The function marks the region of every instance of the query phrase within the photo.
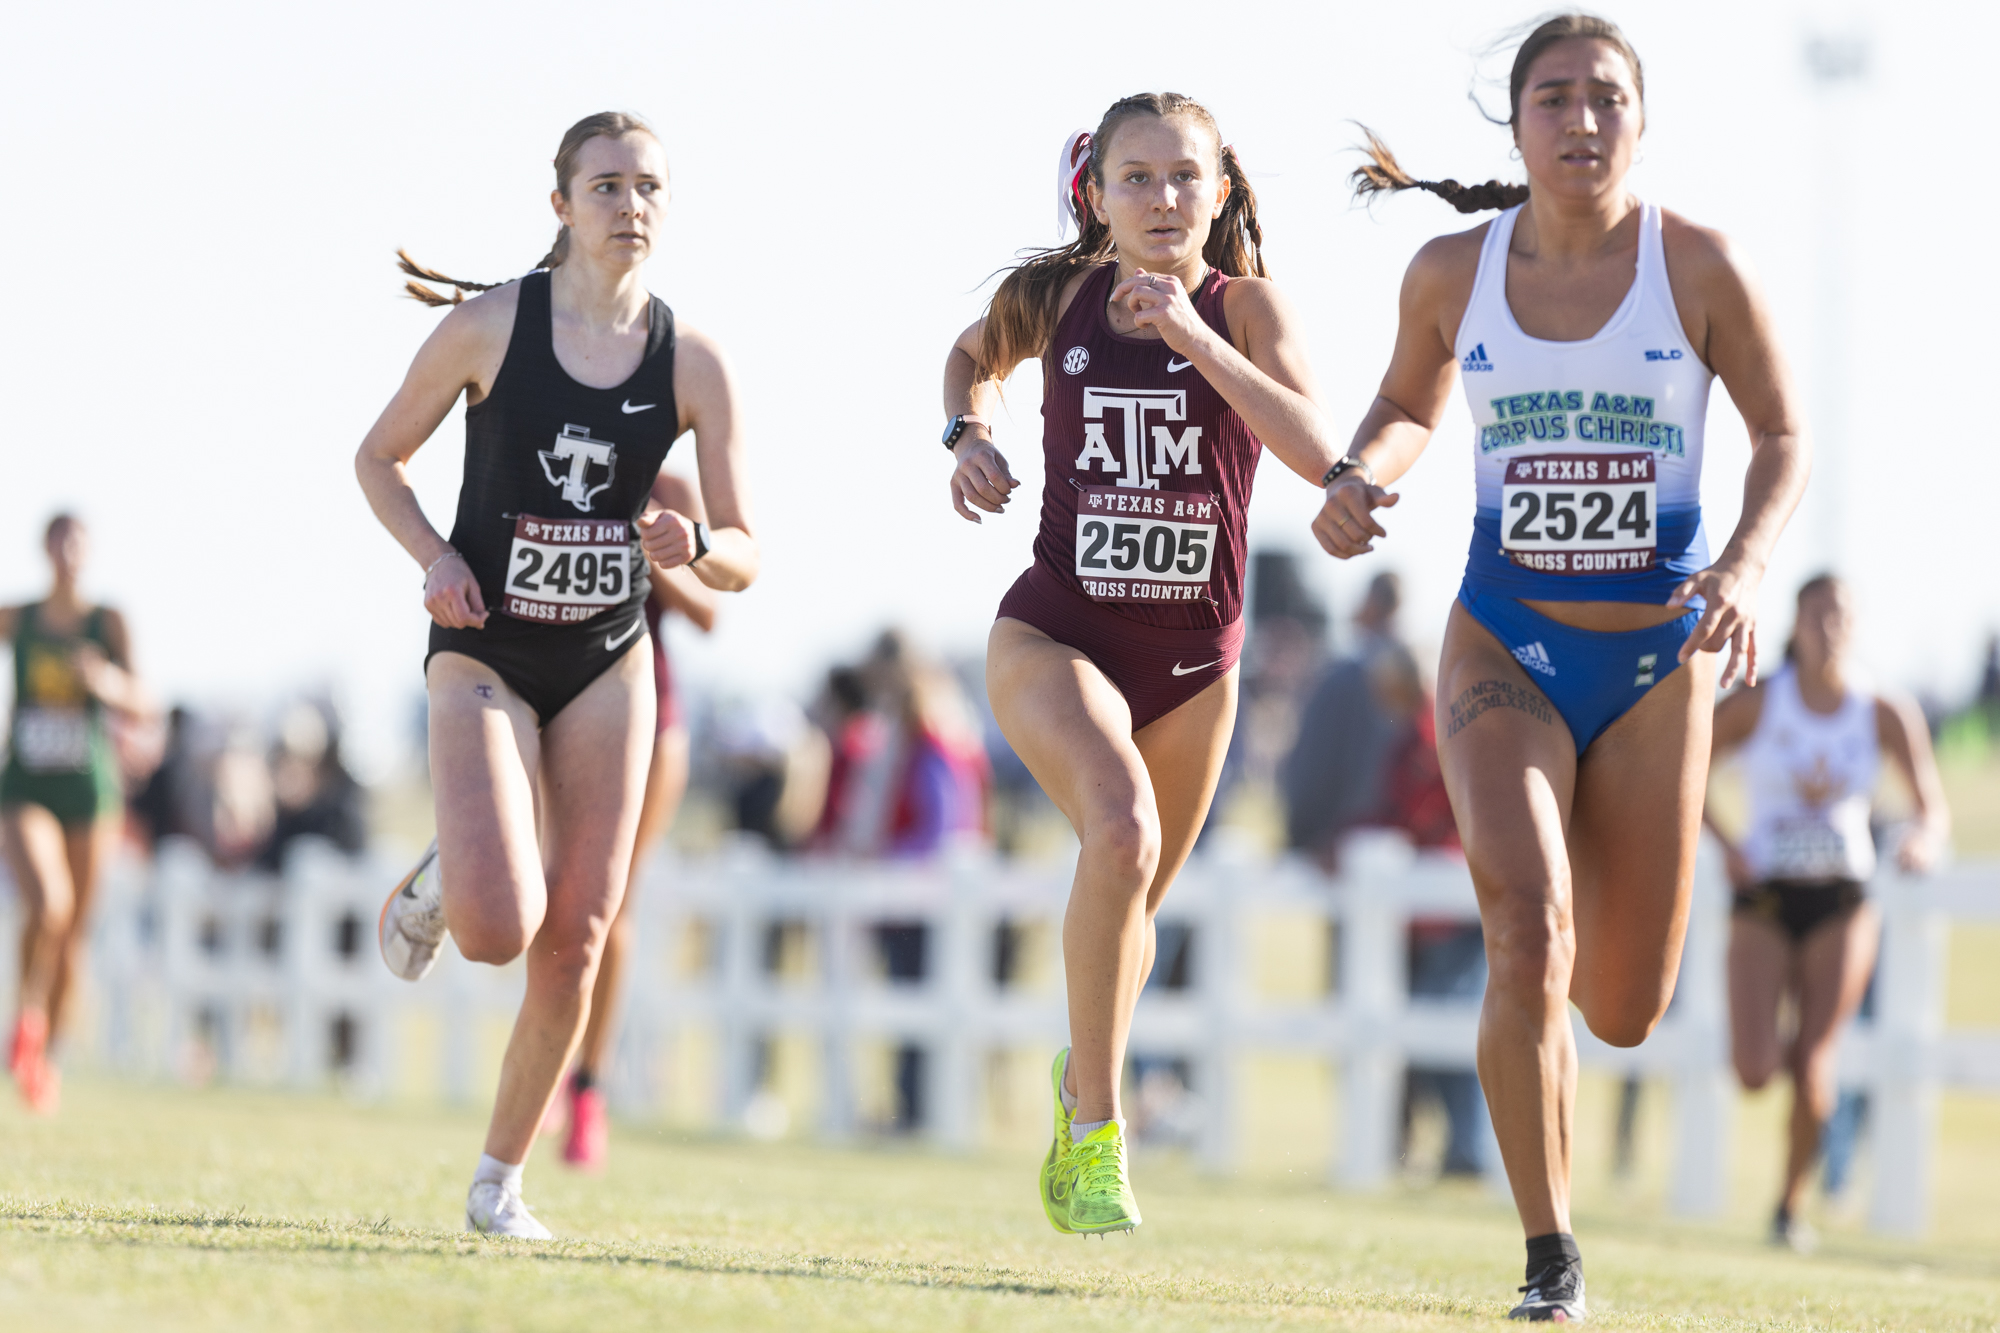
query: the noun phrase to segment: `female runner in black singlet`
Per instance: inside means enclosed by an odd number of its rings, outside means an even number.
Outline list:
[[[651,647],[642,617],[648,567],[688,567],[709,588],[739,590],[755,579],[758,559],[743,488],[743,449],[733,388],[719,349],[648,294],[640,276],[668,202],[667,167],[659,140],[636,118],[605,112],[571,126],[558,150],[553,205],[563,228],[539,270],[453,309],[421,349],[404,384],[361,445],[356,470],[375,513],[424,571],[424,605],[434,621],[426,667],[438,840],[385,906],[379,938],[391,969],[414,981],[430,968],[447,928],[466,959],[501,965],[527,952],[527,994],[505,1055],[485,1149],[466,1207],[469,1229],[540,1239],[549,1234],[520,1201],[520,1168],[583,1030],[602,942],[623,894],[654,744]],[[468,400],[465,478],[449,543],[423,516],[405,469],[463,391]],[[647,500],[670,444],[692,428],[710,527]],[[406,271],[463,288],[486,289],[418,269],[406,259]]]
[[[1212,798],[1235,716],[1247,505],[1261,442],[1297,473],[1317,483],[1337,457],[1289,307],[1264,275],[1253,193],[1206,109],[1177,93],[1129,97],[1113,105],[1093,134],[1072,139],[1063,185],[1082,234],[1075,244],[1039,255],[1007,275],[984,317],[959,336],[945,367],[946,443],[954,448],[953,503],[967,519],[1002,511],[1016,483],[979,415],[998,401],[999,383],[1027,358],[1041,360],[1045,385],[1045,490],[1034,563],[1004,599],[988,642],[987,685],[1003,733],[1074,827],[1082,845],[1063,935],[1072,1044],[1052,1070],[1056,1130],[1041,1182],[1045,1212],[1058,1231],[1088,1233],[1133,1229],[1141,1220],[1127,1178],[1118,1089],[1132,1013],[1154,958],[1154,913],[1192,847]]]

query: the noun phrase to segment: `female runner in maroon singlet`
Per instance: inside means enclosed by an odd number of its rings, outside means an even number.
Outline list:
[[[1289,308],[1265,275],[1253,192],[1206,109],[1179,94],[1147,94],[1114,103],[1093,135],[1074,137],[1064,163],[1065,198],[1082,231],[1077,243],[1038,255],[1006,276],[985,315],[956,340],[944,376],[954,506],[967,519],[1002,511],[1016,483],[979,413],[998,401],[1000,381],[1030,357],[1044,365],[1046,486],[1034,564],[1006,596],[988,642],[987,688],[1003,733],[1077,831],[1082,847],[1063,932],[1072,1046],[1055,1061],[1056,1134],[1041,1176],[1043,1206],[1058,1231],[1093,1233],[1132,1229],[1141,1220],[1128,1181],[1117,1090],[1133,1009],[1154,957],[1153,914],[1192,847],[1214,792],[1235,715],[1247,504],[1261,446],[1315,483],[1338,457]]]

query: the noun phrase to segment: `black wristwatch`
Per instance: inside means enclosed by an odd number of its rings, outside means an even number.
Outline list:
[[[690,567],[707,555],[711,549],[708,530],[704,522],[698,520],[693,523],[694,535],[694,551],[686,563]]]
[[[959,414],[950,419],[942,437],[942,444],[949,450],[954,449],[968,425],[977,425],[986,426],[990,424],[983,418],[973,414]]]
[[[1362,459],[1352,456],[1342,456],[1325,474],[1322,479],[1322,488],[1325,489],[1346,472],[1357,470],[1363,473],[1370,486],[1379,484],[1371,467]]]

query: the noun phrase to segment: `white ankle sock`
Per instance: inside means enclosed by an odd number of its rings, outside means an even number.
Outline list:
[[[508,1187],[515,1193],[519,1193],[522,1185],[524,1164],[508,1164],[482,1152],[475,1174],[474,1183],[496,1183]]]
[[[1090,1122],[1073,1122],[1071,1128],[1073,1141],[1080,1142],[1090,1134],[1108,1124],[1117,1123],[1120,1129],[1122,1137],[1125,1121],[1121,1118],[1116,1118]]]
[[[1067,1089],[1067,1084],[1069,1072],[1069,1057],[1067,1052],[1064,1057],[1064,1065],[1061,1077],[1058,1082],[1059,1094],[1063,1106],[1066,1113],[1073,1115],[1078,1108],[1078,1096]]]

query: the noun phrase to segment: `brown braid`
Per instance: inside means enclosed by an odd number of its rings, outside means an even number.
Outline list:
[[[1385,143],[1365,125],[1359,125],[1368,145],[1360,149],[1369,159],[1351,173],[1350,179],[1357,198],[1415,188],[1436,194],[1462,213],[1511,208],[1525,202],[1530,195],[1526,184],[1506,184],[1493,179],[1481,185],[1466,186],[1453,179],[1426,181],[1413,178],[1400,165]]]

